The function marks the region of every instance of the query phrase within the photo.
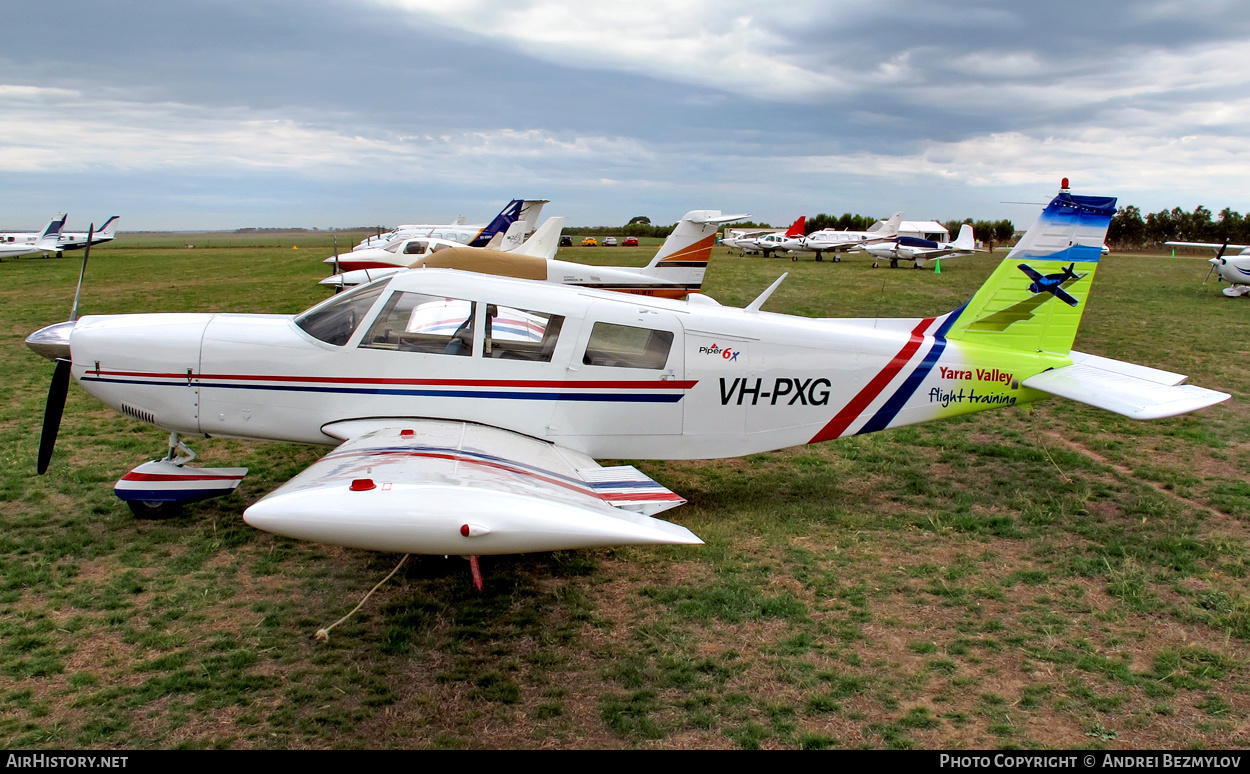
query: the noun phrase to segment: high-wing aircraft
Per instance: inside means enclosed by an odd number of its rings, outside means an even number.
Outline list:
[[[823,230],[804,236],[801,232],[783,242],[783,249],[791,253],[793,260],[797,260],[797,252],[814,252],[817,261],[823,260],[823,253],[833,253],[833,262],[841,262],[841,253],[894,238],[897,234],[902,220],[903,212],[896,212],[885,224],[879,223],[865,231],[851,231]]]
[[[114,489],[139,515],[229,492],[246,470],[192,468],[181,436],[221,436],[334,446],[333,451],[244,511],[244,520],[255,527],[290,537],[372,550],[468,556],[477,582],[476,556],[628,544],[700,544],[687,528],[653,517],[684,500],[631,466],[600,467],[594,460],[734,457],[1062,396],[1138,419],[1172,416],[1225,401],[1227,394],[1184,384],[1181,375],[1071,350],[1116,199],[1072,194],[1064,187],[970,301],[948,314],[920,319],[814,319],[763,312],[761,307],[785,275],[746,308],[729,308],[697,293],[684,302],[441,269],[406,271],[333,297],[298,315],[150,314],[88,316],[44,328],[27,338],[28,347],[56,360],[37,468],[47,470],[71,374],[87,392],[123,414],[170,431],[169,454],[125,474]],[[1074,306],[1021,272],[1022,263],[1044,278],[1079,265],[1076,279],[1062,283]]]
[[[1216,272],[1222,281],[1229,283],[1229,287],[1223,288],[1222,293],[1228,297],[1238,297],[1250,294],[1250,245],[1243,245],[1228,243],[1170,242],[1164,242],[1169,246],[1210,248],[1217,251],[1215,256],[1209,260],[1211,267],[1203,284],[1210,278],[1211,273]],[[1236,255],[1225,257],[1225,252],[1230,248],[1242,251]]]
[[[889,260],[891,268],[897,268],[900,259],[913,261],[915,268],[923,268],[927,261],[947,256],[977,252],[975,236],[971,225],[965,223],[961,227],[957,238],[952,242],[943,242],[908,236],[899,236],[873,243],[861,245],[860,249],[873,255],[875,259],[873,266],[877,268],[880,260]]]
[[[57,214],[41,232],[12,232],[0,233],[0,257],[15,256],[40,252],[58,252],[57,240],[67,218],[66,214]]]
[[[805,223],[805,216],[800,216],[794,223],[783,232],[773,229],[761,229],[741,231],[736,232],[731,236],[723,240],[724,245],[739,250],[739,255],[763,253],[764,257],[769,257],[776,252],[783,252],[787,249],[783,246],[787,241],[803,235]]]
[[[496,233],[506,232],[513,222],[520,221],[526,224],[522,233],[527,234],[534,230],[540,213],[548,200],[511,200],[490,223],[473,225],[465,224],[462,217],[456,223],[439,225],[419,224],[402,225],[390,232],[365,239],[354,247],[353,251],[365,250],[385,246],[395,241],[416,236],[428,237],[445,240],[475,247],[485,247]]]
[[[406,254],[408,246],[389,254],[398,265],[361,269],[322,280],[322,284],[341,286],[358,285],[405,269],[446,268],[642,295],[681,298],[701,288],[717,230],[725,223],[743,219],[746,215],[723,215],[718,210],[699,210],[686,213],[645,268],[597,266],[554,260],[563,219],[549,219],[524,245],[510,252],[454,246],[425,246],[422,239],[408,240],[397,245],[413,245],[413,255]]]
[[[58,255],[64,251],[81,249],[86,248],[89,232],[66,232],[62,230],[59,235],[56,248]],[[90,241],[92,245],[113,240],[116,236],[115,227],[120,216],[112,216],[98,229],[94,231]]]

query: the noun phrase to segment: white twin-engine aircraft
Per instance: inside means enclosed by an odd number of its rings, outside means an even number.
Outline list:
[[[897,268],[899,259],[912,260],[915,268],[923,268],[928,261],[939,259],[943,257],[984,251],[977,248],[973,226],[965,223],[960,228],[957,238],[951,242],[935,241],[917,237],[899,236],[877,242],[863,244],[858,248],[873,255],[876,260],[873,265],[875,269],[881,259],[889,260],[891,268]]]
[[[508,252],[435,242],[425,238],[403,240],[382,251],[370,252],[371,263],[322,280],[321,284],[344,286],[358,285],[408,269],[444,268],[642,295],[679,299],[701,288],[718,229],[721,225],[748,217],[744,215],[723,216],[719,210],[696,210],[685,214],[646,267],[617,267],[588,265],[554,259],[563,218],[550,218],[521,246]],[[353,253],[341,259],[353,259],[365,253]]]
[[[893,214],[888,221],[875,224],[866,231],[841,231],[829,229],[815,232],[805,236],[801,233],[787,239],[778,248],[795,254],[799,252],[814,252],[818,261],[822,260],[823,253],[832,253],[834,262],[840,262],[842,253],[893,240],[897,235],[904,212],[899,211]]]
[[[67,215],[58,213],[41,232],[8,232],[0,233],[0,257],[24,255],[39,252],[54,252],[59,251],[57,245],[61,230],[66,222]]]
[[[517,200],[513,199],[489,223],[468,225],[461,216],[452,224],[412,224],[400,225],[392,231],[367,238],[352,248],[353,252],[385,247],[396,241],[416,236],[428,237],[476,247],[485,247],[496,234],[504,233],[513,223],[521,223],[521,234],[528,234],[534,230],[539,216],[547,200]]]
[[[92,245],[112,240],[116,237],[115,228],[118,216],[110,217],[99,230],[94,228],[89,232],[67,232],[63,230],[68,216],[64,214],[59,214],[45,228],[42,232],[24,232],[0,233],[0,256],[14,256],[38,252],[53,253],[59,258],[64,251],[86,248],[89,238]]]
[[[631,466],[600,467],[594,459],[678,459],[734,457],[1038,400],[1053,393],[1140,419],[1170,416],[1218,403],[1229,395],[1182,384],[1183,375],[1070,351],[1115,205],[1114,198],[1070,195],[1065,186],[969,303],[950,313],[923,319],[812,319],[760,311],[777,282],[747,308],[727,308],[698,293],[683,302],[440,269],[403,272],[334,297],[298,315],[160,314],[89,316],[43,329],[27,339],[29,347],[57,361],[40,450],[39,470],[47,469],[70,374],[85,390],[119,412],[171,431],[168,456],[124,475],[114,490],[140,514],[231,491],[246,470],[192,468],[181,436],[222,436],[334,446],[333,451],[244,511],[244,519],[254,527],[295,538],[380,551],[468,556],[486,555],[633,544],[699,544],[688,529],[653,516],[685,501]]]

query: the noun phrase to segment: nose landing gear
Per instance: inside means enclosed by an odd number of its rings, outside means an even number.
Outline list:
[[[183,504],[227,494],[236,488],[248,472],[248,468],[210,468],[186,467],[197,455],[181,441],[177,431],[169,435],[168,452],[164,459],[144,463],[123,476],[115,485],[114,493],[125,502],[137,519],[166,519],[178,515]]]

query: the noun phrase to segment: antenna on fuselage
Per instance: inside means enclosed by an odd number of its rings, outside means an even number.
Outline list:
[[[771,295],[788,276],[788,272],[783,274],[775,281],[749,305],[745,309],[746,312],[755,313],[759,312],[762,306]]]

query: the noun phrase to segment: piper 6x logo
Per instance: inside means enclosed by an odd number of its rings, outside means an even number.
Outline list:
[[[730,362],[736,362],[737,358],[742,353],[729,347],[721,348],[716,344],[711,345],[699,347],[699,354],[706,355],[718,356]]]

